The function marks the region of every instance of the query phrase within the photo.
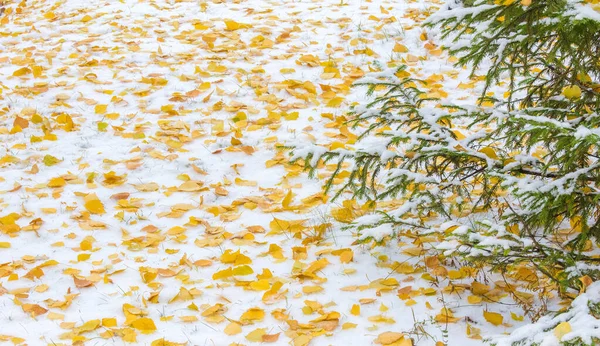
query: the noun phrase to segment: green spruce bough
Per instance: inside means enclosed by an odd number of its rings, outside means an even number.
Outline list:
[[[483,1],[451,3],[429,18],[428,25],[444,41],[450,54],[459,57],[457,66],[469,66],[474,74],[485,74],[485,85],[478,104],[469,106],[448,104],[428,96],[418,88],[425,82],[411,78],[404,68],[370,75],[358,84],[368,87],[372,102],[353,110],[351,124],[362,133],[354,150],[327,150],[320,146],[298,145],[293,148],[292,161],[302,160],[313,175],[321,162],[337,164],[338,169],[326,183],[326,190],[334,189],[333,182],[343,165],[349,163],[351,172],[335,196],[350,191],[354,197],[367,201],[404,200],[400,206],[358,218],[351,226],[360,231],[364,239],[379,239],[390,234],[444,234],[444,240],[435,248],[446,256],[456,256],[480,268],[485,267],[504,275],[515,275],[517,268],[529,267],[540,276],[532,280],[532,291],[545,280],[565,298],[573,298],[583,292],[572,309],[563,314],[545,316],[531,329],[520,329],[508,337],[494,339],[497,344],[536,344],[557,336],[552,331],[559,323],[573,321],[572,331],[561,337],[565,344],[595,344],[600,336],[600,327],[597,302],[600,286],[589,283],[600,279],[600,259],[598,246],[600,227],[600,15],[587,4],[572,1],[540,0],[506,1],[502,2]],[[502,97],[486,96],[500,87],[507,91]]]

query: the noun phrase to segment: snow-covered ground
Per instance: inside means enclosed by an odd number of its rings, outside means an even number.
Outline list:
[[[136,1],[65,0],[7,3],[0,28],[0,343],[118,345],[129,343],[160,345],[233,345],[268,343],[280,345],[324,345],[419,344],[480,345],[478,334],[507,332],[520,323],[510,317],[523,314],[517,307],[467,298],[473,277],[457,278],[454,292],[447,283],[436,285],[416,246],[406,239],[386,246],[352,245],[357,238],[328,215],[338,203],[328,203],[318,179],[311,179],[297,166],[287,165],[287,154],[279,147],[285,143],[329,139],[333,146],[352,144],[354,137],[343,123],[350,105],[365,101],[364,89],[350,88],[353,82],[367,73],[407,63],[413,75],[430,81],[430,92],[441,98],[470,99],[479,91],[428,36],[420,24],[438,5],[431,1],[290,0]],[[490,324],[482,312],[487,309],[503,315],[503,325]]]

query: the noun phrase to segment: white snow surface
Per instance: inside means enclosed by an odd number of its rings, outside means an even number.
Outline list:
[[[344,115],[351,105],[365,102],[364,88],[347,89],[357,77],[381,66],[410,65],[410,72],[421,78],[454,70],[446,54],[430,54],[421,24],[424,11],[437,3],[425,1],[305,0],[190,1],[68,0],[60,1],[29,1],[18,11],[18,3],[8,2],[7,23],[0,25],[0,207],[0,218],[16,212],[20,229],[15,232],[8,217],[1,220],[0,245],[0,343],[11,340],[30,345],[74,344],[72,330],[96,319],[116,318],[117,327],[101,326],[82,334],[86,345],[150,344],[159,339],[190,345],[229,345],[256,344],[245,337],[260,327],[268,334],[282,333],[274,345],[301,344],[289,324],[271,314],[281,310],[303,325],[331,312],[340,312],[338,327],[311,334],[310,345],[371,345],[385,330],[405,333],[419,345],[435,345],[438,340],[453,345],[480,345],[483,341],[466,336],[467,321],[484,335],[507,333],[523,322],[510,321],[510,312],[523,313],[510,304],[469,305],[464,294],[445,293],[421,276],[427,271],[418,258],[401,252],[408,242],[375,247],[353,243],[360,237],[333,222],[319,242],[304,244],[307,234],[297,237],[285,232],[270,234],[272,220],[302,220],[309,226],[332,221],[326,215],[337,203],[317,204],[309,209],[281,209],[283,197],[292,190],[292,206],[321,191],[321,182],[268,160],[282,163],[289,158],[278,151],[277,144],[296,140],[311,142],[339,135],[326,114]],[[129,304],[154,321],[157,330],[147,334],[135,329],[136,341],[127,343],[118,332],[128,327],[122,305]],[[253,275],[215,280],[212,275],[231,266],[219,260],[227,249],[250,257]],[[268,269],[272,274],[268,284],[283,283],[278,300],[262,301],[264,291],[244,289],[244,281],[255,281]],[[223,330],[251,307],[264,310],[264,319],[243,323],[240,334],[228,335]],[[314,279],[302,280],[292,274],[324,257],[329,262]],[[447,89],[448,98],[466,103],[475,99],[478,89]],[[84,206],[84,196],[95,193],[107,212],[90,215]],[[414,294],[411,307],[396,292],[407,286],[418,292],[433,286],[437,295]],[[468,70],[457,70],[451,79],[447,74],[439,81],[445,86],[468,81]],[[446,306],[461,320],[446,325],[432,321]],[[481,315],[484,308],[503,314],[506,324],[493,326]],[[217,303],[223,305],[222,321],[208,320],[201,312]],[[288,80],[313,84],[315,95],[302,98],[305,89],[281,85]],[[395,262],[411,264],[420,270],[403,275],[392,268]],[[145,268],[163,269],[156,278],[145,283],[139,272]],[[377,238],[394,233],[389,226],[363,231]],[[354,259],[344,264],[333,251],[351,248]],[[377,291],[378,280],[393,278],[399,283],[388,290]],[[192,299],[172,301],[182,287],[195,292]],[[199,183],[201,191],[177,191],[186,180]],[[349,310],[362,299],[373,299],[355,316]],[[323,309],[306,314],[306,301],[317,301]],[[48,310],[35,317],[25,310],[33,304]],[[248,25],[227,32],[225,19]],[[157,246],[128,246],[132,239],[145,244],[159,238]],[[273,245],[281,247],[282,257],[266,254]],[[130,193],[127,203],[110,197],[117,193]],[[85,237],[93,237],[91,250],[81,250]],[[322,291],[310,294],[303,291],[306,286],[322,286]],[[26,275],[39,265],[44,273],[37,278]],[[306,257],[294,257],[294,249],[306,246]],[[327,61],[336,66],[340,75],[324,70]],[[241,111],[248,117],[245,126],[235,121]],[[397,42],[407,47],[409,52],[392,52]],[[110,171],[125,180],[115,182],[105,178]],[[422,324],[429,335],[414,333],[416,324]],[[327,106],[335,96],[343,99],[339,107]],[[219,216],[209,210],[235,205],[232,212],[222,208]],[[54,304],[73,294],[71,305]],[[74,277],[91,282],[83,288],[75,283]],[[261,226],[266,232],[248,232],[250,226]],[[72,129],[65,125],[65,113],[74,121]],[[45,164],[49,155],[60,160],[55,164]],[[156,188],[145,190],[139,185],[156,183]],[[379,315],[391,319],[386,323],[376,321]],[[185,316],[195,316],[197,321],[185,322]],[[20,119],[29,123],[19,132]],[[355,328],[341,328],[344,323],[356,324]],[[26,226],[42,222],[37,230]],[[470,285],[473,279],[455,280]],[[298,111],[297,119],[285,116]],[[158,300],[148,301],[158,291]]]

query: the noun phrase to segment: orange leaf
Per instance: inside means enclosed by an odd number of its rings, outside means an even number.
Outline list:
[[[23,311],[32,315],[32,317],[36,317],[40,315],[45,314],[48,310],[36,304],[23,304],[22,307]]]
[[[278,341],[280,333],[276,333],[278,334],[266,334],[262,335],[262,341],[265,342],[269,343]]]
[[[88,287],[93,285],[93,282],[89,280],[85,279],[80,279],[74,276],[73,278],[74,280],[75,286],[78,288]]]
[[[22,129],[28,128],[29,127],[29,123],[28,120],[18,116],[17,115],[13,123],[13,128],[14,126],[18,126]]]

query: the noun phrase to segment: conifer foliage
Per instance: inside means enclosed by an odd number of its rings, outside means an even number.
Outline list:
[[[405,67],[392,71],[371,74],[358,84],[368,88],[371,103],[355,107],[350,123],[361,133],[354,151],[341,148],[333,150],[307,145],[294,147],[292,160],[302,160],[313,175],[325,163],[338,166],[325,185],[328,190],[335,190],[337,198],[350,191],[354,198],[387,206],[355,220],[351,226],[363,232],[365,239],[381,240],[386,235],[374,232],[388,223],[396,236],[419,234],[437,236],[440,242],[435,248],[449,258],[456,257],[514,279],[523,279],[523,273],[536,273],[535,278],[526,278],[539,293],[555,290],[564,298],[572,299],[600,278],[600,258],[596,255],[600,232],[600,15],[590,3],[559,0],[521,0],[471,1],[466,0],[451,3],[428,19],[430,33],[443,41],[449,54],[457,58],[457,66],[469,66],[473,77],[480,76],[484,87],[476,104],[451,104],[433,97],[419,89],[427,82],[414,79]],[[341,188],[334,186],[345,166],[351,171]],[[403,203],[381,203],[394,199]]]

